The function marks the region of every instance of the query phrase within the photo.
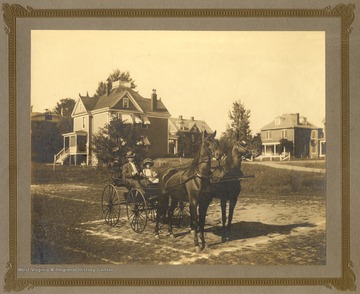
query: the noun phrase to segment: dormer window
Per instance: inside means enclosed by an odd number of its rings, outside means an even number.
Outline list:
[[[275,124],[276,126],[280,125],[281,121],[281,119],[282,118],[279,117],[275,118]]]
[[[129,98],[123,98],[123,108],[129,108]]]

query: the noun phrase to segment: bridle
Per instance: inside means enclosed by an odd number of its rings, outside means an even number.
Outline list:
[[[206,159],[198,163],[198,166],[203,163],[209,163],[214,156],[215,158],[215,153],[216,153],[212,144],[206,144],[205,147],[205,149],[207,153],[207,155]],[[210,179],[212,178],[212,174],[210,169],[210,174],[208,175],[205,174],[200,171],[199,170],[197,166],[195,169],[195,177],[197,177],[201,179]],[[206,141],[205,139],[204,144]]]

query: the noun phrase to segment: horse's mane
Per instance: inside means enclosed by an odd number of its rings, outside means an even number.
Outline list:
[[[198,165],[200,161],[200,156],[203,145],[203,141],[200,147],[196,153],[193,160],[188,168],[190,172],[195,172],[197,167],[198,167]]]

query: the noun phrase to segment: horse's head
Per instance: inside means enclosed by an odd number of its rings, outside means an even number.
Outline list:
[[[219,161],[222,156],[222,152],[220,148],[219,141],[215,139],[216,133],[216,131],[212,134],[209,135],[205,130],[203,140],[203,145],[205,150],[210,158],[214,158]]]
[[[240,166],[242,161],[243,156],[247,153],[246,149],[242,146],[238,144],[235,144],[232,149],[231,151],[231,155],[233,164],[233,166]]]

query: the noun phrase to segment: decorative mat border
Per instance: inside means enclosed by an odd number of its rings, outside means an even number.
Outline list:
[[[5,30],[8,34],[9,90],[9,210],[9,253],[10,259],[7,265],[8,270],[5,276],[4,290],[8,292],[43,286],[305,286],[324,286],[344,291],[346,290],[355,291],[356,287],[355,282],[356,278],[352,269],[353,265],[350,259],[350,112],[349,91],[350,87],[349,68],[349,40],[355,15],[354,12],[355,4],[340,4],[333,7],[329,6],[323,9],[34,9],[29,6],[25,8],[21,5],[2,3],[3,18],[6,25]],[[125,18],[221,18],[227,17],[240,18],[338,18],[341,23],[341,114],[342,194],[341,220],[342,236],[342,274],[340,278],[217,278],[213,279],[199,278],[193,279],[173,278],[161,279],[157,278],[125,279],[82,278],[78,279],[50,279],[18,278],[16,269],[17,265],[17,147],[17,122],[16,109],[17,105],[16,80],[16,20],[20,18]]]

